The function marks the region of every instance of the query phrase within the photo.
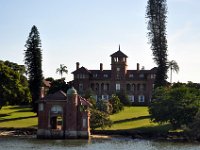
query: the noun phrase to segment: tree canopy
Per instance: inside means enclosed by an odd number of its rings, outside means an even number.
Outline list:
[[[30,92],[28,87],[28,83],[26,77],[22,74],[16,70],[12,69],[14,68],[8,67],[12,64],[15,64],[15,68],[21,67],[22,66],[8,61],[2,62],[4,61],[0,61],[0,106],[2,106],[6,104],[14,105],[18,104],[28,104],[31,100]]]
[[[154,98],[151,103],[149,107],[149,111],[152,121],[162,123],[168,122],[171,123],[174,128],[178,128],[182,125],[187,125],[192,122],[197,112],[198,112],[200,99],[200,93],[199,89],[193,88],[180,84],[178,85],[173,86],[175,87],[163,87],[157,88],[154,92]]]

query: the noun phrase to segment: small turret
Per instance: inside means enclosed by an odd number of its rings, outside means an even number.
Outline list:
[[[71,96],[70,95],[78,94],[77,93],[77,92],[75,88],[73,87],[69,89],[68,88],[67,95]]]

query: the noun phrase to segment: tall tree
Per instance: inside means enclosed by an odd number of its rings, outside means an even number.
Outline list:
[[[41,42],[38,30],[36,26],[34,25],[32,28],[27,41],[26,40],[25,48],[26,46],[25,55],[25,64],[27,68],[27,72],[29,79],[29,86],[32,97],[32,107],[34,112],[37,112],[37,108],[38,106],[36,102],[36,101],[40,99],[41,88],[42,84],[43,77],[42,72],[42,57]]]
[[[62,79],[63,73],[67,73],[66,74],[68,73],[67,66],[63,65],[65,64],[60,64],[60,66],[61,67],[57,68],[56,73],[59,73],[61,76]]]
[[[172,73],[173,71],[177,73],[179,72],[179,67],[176,61],[174,60],[172,60],[168,62],[168,67],[170,70],[170,83],[172,83]]]
[[[165,86],[167,83],[166,78],[167,80],[167,69],[168,71],[167,62],[167,46],[166,31],[167,5],[166,0],[148,0],[147,4],[146,15],[146,16],[148,20],[148,25],[147,29],[149,30],[148,35],[149,41],[151,44],[151,49],[153,53],[153,59],[157,65],[157,70],[155,82],[155,87]]]

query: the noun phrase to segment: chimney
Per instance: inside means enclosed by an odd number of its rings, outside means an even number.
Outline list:
[[[141,70],[140,69],[140,65],[141,64],[137,63],[137,71]]]
[[[80,66],[79,62],[76,62],[76,70],[80,69],[79,68],[79,64]]]
[[[100,71],[103,71],[103,63],[100,63]]]

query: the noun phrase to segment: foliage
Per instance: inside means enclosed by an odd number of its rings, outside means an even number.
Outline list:
[[[23,65],[19,65],[16,63],[8,61],[5,61],[4,64],[9,67],[13,70],[21,74],[22,76],[25,72],[26,74],[25,66]]]
[[[200,83],[194,83],[190,81],[189,81],[187,85],[187,87],[195,88],[196,89],[200,89]]]
[[[131,106],[131,102],[128,97],[126,93],[124,91],[120,91],[116,93],[116,97],[117,95],[123,105],[127,106]]]
[[[9,64],[7,63],[6,63],[7,65],[6,66],[2,60],[0,63],[0,106],[2,106],[8,104],[12,105],[21,104],[27,104],[30,102],[31,98],[26,77],[19,73],[21,73],[7,66]],[[19,65],[15,64],[17,68],[17,66]]]
[[[113,96],[109,101],[111,104],[113,109],[112,110],[112,114],[120,112],[122,109],[123,111],[123,104],[121,103],[119,98],[117,97],[119,96]]]
[[[149,107],[149,112],[151,116],[151,120],[155,122],[163,123],[168,122],[175,128],[177,128],[181,126],[182,125],[186,125],[191,122],[194,118],[194,117],[198,110],[199,106],[198,102],[200,99],[200,91],[196,89],[192,88],[189,88],[185,86],[181,86],[179,87],[173,87],[165,88],[167,87],[162,87],[155,89],[154,94],[154,98],[152,102]]]
[[[32,103],[33,111],[36,112],[37,112],[38,103],[37,105],[36,101],[40,99],[40,95],[42,83],[43,78],[42,71],[42,59],[41,46],[41,42],[38,30],[36,26],[33,26],[30,33],[25,45],[26,48],[25,53],[25,64],[27,68],[27,72],[29,79],[29,87],[31,92],[32,98]]]
[[[68,88],[69,90],[69,85],[67,84],[66,83],[64,78],[60,79],[59,79],[51,81],[51,85],[49,89],[48,94],[52,94],[60,90],[65,91],[63,92],[67,92]]]
[[[166,0],[148,0],[147,5],[146,12],[146,16],[148,19],[148,27],[147,27],[149,31],[148,34],[149,41],[151,44],[151,49],[153,53],[153,59],[157,65],[157,70],[155,82],[155,87],[164,86],[167,84],[167,80],[166,82],[167,76],[167,68],[168,70],[167,63],[167,48],[166,29],[166,22],[167,14],[166,16],[167,11],[167,7]]]
[[[90,117],[90,126],[92,130],[93,130],[100,127],[102,129],[104,129],[106,127],[111,127],[112,123],[112,121],[110,119],[108,114],[95,109],[90,109],[91,116]]]
[[[91,97],[87,99],[91,105],[90,107],[93,109],[96,109],[96,99],[95,99],[92,97]]]
[[[194,137],[198,139],[200,139],[200,127],[199,129],[200,125],[200,109],[195,116],[193,121],[188,125],[189,131],[190,134]]]
[[[179,71],[179,67],[176,61],[174,60],[172,60],[167,63],[168,67],[170,70],[170,83],[172,83],[172,73],[174,70],[177,74]]]
[[[110,102],[106,100],[99,100],[96,102],[96,106],[99,111],[104,112],[108,114],[111,114],[113,111],[112,103],[111,105]]]
[[[49,77],[44,80],[52,82],[54,81],[54,78],[50,77]]]
[[[94,97],[94,93],[91,88],[90,88],[86,90],[84,94],[84,98],[88,99],[92,97]]]
[[[60,64],[60,66],[61,67],[57,68],[56,73],[59,73],[61,76],[61,80],[62,78],[63,73],[65,73],[67,74],[68,73],[67,66],[63,65],[65,64]]]

